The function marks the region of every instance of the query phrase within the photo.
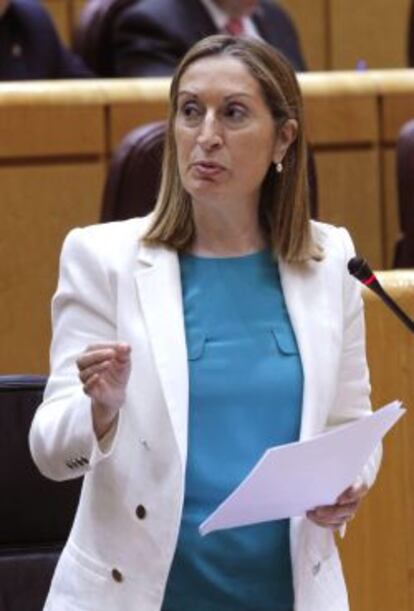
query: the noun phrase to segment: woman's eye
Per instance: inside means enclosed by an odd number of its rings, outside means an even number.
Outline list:
[[[242,107],[238,105],[230,105],[226,110],[225,115],[231,120],[237,122],[244,120],[246,117],[246,110]]]
[[[181,110],[181,114],[187,119],[194,119],[198,117],[200,112],[200,111],[197,104],[193,102],[189,102],[182,105]]]

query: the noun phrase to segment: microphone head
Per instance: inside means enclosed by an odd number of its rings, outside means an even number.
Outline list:
[[[365,284],[367,281],[371,280],[375,276],[372,271],[366,260],[361,257],[355,256],[348,261],[348,269],[349,273]]]

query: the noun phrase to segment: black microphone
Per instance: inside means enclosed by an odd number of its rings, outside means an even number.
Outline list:
[[[411,332],[414,332],[414,322],[397,304],[386,292],[381,285],[366,261],[366,260],[360,257],[354,257],[348,261],[348,269],[349,273],[379,296],[381,299],[404,324],[409,328]]]

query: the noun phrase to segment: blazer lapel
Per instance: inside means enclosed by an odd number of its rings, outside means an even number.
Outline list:
[[[185,465],[187,444],[188,397],[188,370],[179,263],[176,252],[165,248],[148,247],[141,244],[139,254],[139,269],[135,274],[139,300],[141,304],[159,378],[183,465]]]
[[[323,263],[311,262],[304,264],[288,264],[280,259],[279,264],[281,281],[286,305],[295,334],[301,358],[304,378],[301,428],[300,439],[305,439],[322,430],[325,426],[325,406],[327,401],[329,368],[329,363],[333,337],[332,328],[332,313],[329,309],[329,298],[324,281],[324,274],[319,272]]]
[[[179,263],[176,252],[165,248],[148,247],[142,244],[139,253],[139,268],[135,274],[136,284],[163,393],[170,417],[183,465],[185,465],[187,448],[189,380]],[[280,277],[286,305],[295,334],[301,358],[304,377],[301,429],[300,438],[304,439],[323,429],[326,423],[324,406],[327,400],[327,379],[330,367],[330,355],[335,347],[331,344],[337,337],[332,328],[333,318],[324,274],[321,269],[324,263],[290,264],[279,259]]]

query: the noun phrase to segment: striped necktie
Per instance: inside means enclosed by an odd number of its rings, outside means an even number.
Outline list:
[[[244,34],[244,28],[243,23],[241,18],[237,18],[235,17],[229,19],[224,28],[225,32],[234,36],[240,36]]]

